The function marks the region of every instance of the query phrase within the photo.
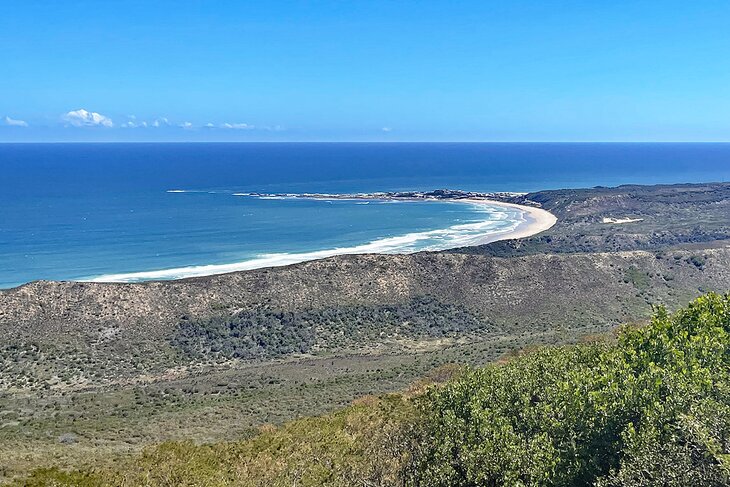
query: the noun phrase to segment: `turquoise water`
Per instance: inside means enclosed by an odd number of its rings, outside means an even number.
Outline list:
[[[715,144],[3,144],[0,153],[0,287],[10,287],[37,279],[129,281],[178,277],[281,264],[339,253],[364,252],[408,252],[424,249],[439,249],[471,244],[484,234],[511,229],[521,218],[519,211],[448,202],[400,202],[282,199],[258,199],[234,195],[238,192],[319,192],[334,193],[451,188],[484,191],[516,191],[629,183],[659,183],[730,180],[730,145]]]

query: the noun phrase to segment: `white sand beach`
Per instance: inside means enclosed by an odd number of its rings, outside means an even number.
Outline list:
[[[535,207],[485,199],[466,199],[458,201],[464,201],[476,204],[484,204],[492,206],[499,206],[518,209],[522,212],[524,220],[512,229],[502,232],[493,232],[485,234],[483,238],[472,245],[481,245],[497,241],[524,238],[535,235],[549,229],[557,222],[557,218],[551,213],[543,209]]]

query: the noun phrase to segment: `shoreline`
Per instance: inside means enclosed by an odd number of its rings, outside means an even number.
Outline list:
[[[459,201],[466,201],[476,204],[487,204],[491,206],[499,206],[517,209],[521,211],[523,216],[523,221],[519,223],[514,229],[501,232],[495,232],[485,236],[480,242],[469,246],[482,245],[499,241],[526,238],[543,232],[549,229],[557,223],[557,217],[548,211],[541,208],[487,199],[468,199]]]
[[[414,233],[383,238],[349,247],[317,250],[308,252],[272,254],[264,254],[249,260],[226,264],[215,264],[191,266],[124,273],[117,273],[71,280],[73,282],[130,283],[177,280],[247,271],[257,269],[280,267],[342,255],[391,254],[412,254],[420,252],[438,252],[482,245],[498,241],[525,238],[542,232],[550,228],[558,221],[552,213],[539,208],[483,198],[440,199],[436,198],[399,198],[398,201],[432,202],[448,202],[515,209],[520,211],[522,220],[510,229],[487,232],[463,244],[440,249],[419,249],[410,251],[402,248],[411,241],[418,240],[420,236],[429,232]],[[389,198],[353,198],[371,201],[387,200]],[[444,230],[438,229],[430,232],[438,232]]]

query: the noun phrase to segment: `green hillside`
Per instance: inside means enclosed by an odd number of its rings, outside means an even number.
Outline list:
[[[571,346],[538,348],[501,363],[476,369],[443,369],[405,393],[361,399],[349,407],[325,416],[298,420],[276,427],[263,427],[248,440],[202,444],[171,442],[146,449],[143,453],[106,466],[76,471],[38,470],[17,485],[100,485],[403,486],[593,485],[604,486],[726,486],[730,480],[730,295],[707,294],[671,315],[658,306],[650,324],[642,327],[623,327],[614,338]]]

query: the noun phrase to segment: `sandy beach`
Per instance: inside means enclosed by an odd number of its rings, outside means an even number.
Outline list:
[[[523,215],[524,220],[517,225],[514,229],[501,232],[495,232],[487,234],[473,245],[480,245],[498,241],[505,240],[524,238],[537,234],[549,229],[557,222],[557,218],[551,213],[543,209],[530,206],[521,205],[486,199],[467,199],[458,201],[466,201],[470,203],[513,208],[521,210]]]

